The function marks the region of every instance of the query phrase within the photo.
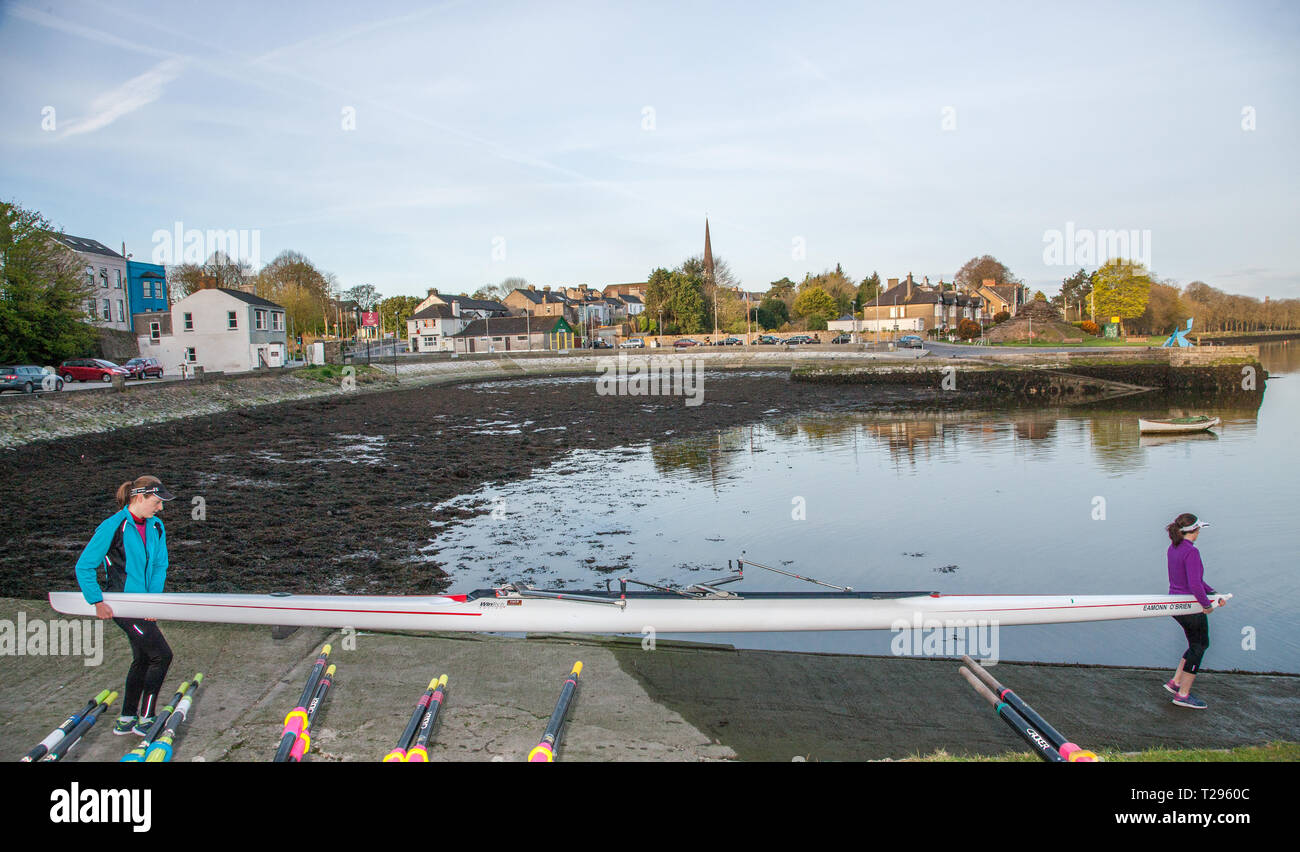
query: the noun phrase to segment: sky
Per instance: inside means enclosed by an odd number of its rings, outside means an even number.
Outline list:
[[[1088,241],[1124,251],[1180,286],[1195,280],[1254,297],[1300,297],[1300,167],[1300,3],[1019,4],[441,2],[294,3],[0,2],[0,198],[38,211],[66,232],[127,250],[138,260],[183,260],[175,234],[239,232],[256,266],[286,249],[301,252],[347,287],[370,282],[385,296],[464,291],[519,276],[540,287],[632,282],[701,252],[707,215],[714,249],[750,291],[841,265],[849,276],[948,280],[971,257],[991,253],[1033,288],[1052,294],[1069,273],[1105,260]]]

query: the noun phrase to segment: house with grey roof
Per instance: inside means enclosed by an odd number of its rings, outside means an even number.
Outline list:
[[[284,366],[287,358],[286,308],[271,301],[243,291],[206,286],[175,303],[168,312],[139,315],[138,343],[141,356],[159,358],[167,372],[180,372],[182,364],[189,373],[200,367],[205,371],[244,372],[256,369]]]
[[[123,255],[92,239],[61,233],[50,233],[53,239],[75,254],[84,267],[87,290],[86,313],[93,318],[96,326],[124,331],[131,331],[132,306],[129,294],[127,260]]]

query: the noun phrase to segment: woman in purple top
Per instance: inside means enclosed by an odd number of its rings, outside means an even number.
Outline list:
[[[1176,705],[1196,709],[1206,709],[1207,703],[1189,693],[1209,643],[1208,615],[1215,607],[1210,599],[1216,593],[1204,580],[1204,570],[1200,555],[1194,544],[1201,529],[1209,525],[1190,513],[1182,513],[1166,528],[1171,541],[1167,556],[1170,594],[1193,594],[1202,607],[1202,612],[1174,616],[1186,634],[1188,646],[1173,678],[1164,684],[1164,688],[1175,696],[1172,702]],[[1217,605],[1224,606],[1225,600],[1220,598]]]

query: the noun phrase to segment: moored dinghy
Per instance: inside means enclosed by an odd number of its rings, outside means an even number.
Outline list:
[[[1220,424],[1220,418],[1204,415],[1190,417],[1166,419],[1151,419],[1139,418],[1140,433],[1191,433],[1208,431]]]

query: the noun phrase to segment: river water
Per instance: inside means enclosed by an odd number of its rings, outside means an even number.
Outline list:
[[[523,481],[480,490],[449,502],[478,512],[470,519],[434,526],[427,553],[445,563],[457,592],[517,579],[545,588],[597,588],[622,575],[657,583],[703,582],[727,573],[727,560],[739,556],[859,590],[933,590],[948,593],[1166,593],[1166,523],[1187,510],[1212,523],[1198,541],[1211,586],[1235,598],[1211,618],[1209,669],[1300,672],[1300,579],[1295,568],[1300,510],[1295,422],[1300,418],[1300,343],[1262,346],[1262,360],[1271,376],[1259,410],[1203,406],[1224,421],[1216,436],[1141,438],[1136,418],[1180,412],[1144,400],[1127,409],[985,413],[841,414],[780,419],[689,440],[665,440],[604,451],[575,451]],[[993,636],[1000,659],[1173,667],[1185,646],[1181,630],[1170,618],[1083,624],[1005,627]],[[753,648],[876,654],[897,653],[899,637],[887,631],[677,636]],[[816,590],[806,583],[752,568],[729,590]]]

